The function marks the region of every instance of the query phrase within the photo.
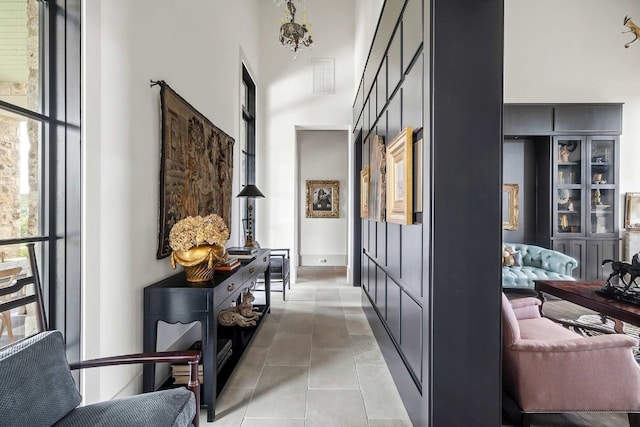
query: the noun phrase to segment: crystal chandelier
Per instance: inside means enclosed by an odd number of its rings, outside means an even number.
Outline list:
[[[279,4],[286,3],[285,17],[282,19],[279,37],[280,43],[294,52],[294,59],[296,58],[299,51],[304,48],[311,48],[313,41],[311,35],[311,23],[307,27],[306,20],[306,11],[302,11],[302,24],[295,23],[296,5],[300,6],[304,0],[274,0],[278,6]]]

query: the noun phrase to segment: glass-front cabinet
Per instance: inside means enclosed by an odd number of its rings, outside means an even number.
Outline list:
[[[589,280],[606,278],[607,272],[602,270],[601,261],[606,258],[618,259],[619,238],[618,233],[618,202],[619,198],[618,181],[618,136],[554,136],[553,140],[552,213],[552,233],[553,247],[578,259],[581,264],[574,272],[574,277]]]

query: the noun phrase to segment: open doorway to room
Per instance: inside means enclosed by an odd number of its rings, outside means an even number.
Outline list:
[[[324,270],[347,276],[349,262],[350,232],[352,226],[349,222],[351,209],[350,198],[353,186],[349,171],[350,157],[349,131],[345,129],[316,130],[310,129],[299,130],[296,135],[297,159],[298,170],[296,183],[298,200],[296,204],[296,214],[297,222],[296,233],[297,255],[296,266],[306,268]]]

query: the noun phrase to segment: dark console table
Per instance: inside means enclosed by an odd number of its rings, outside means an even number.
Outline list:
[[[157,352],[156,346],[158,322],[175,323],[179,322],[185,324],[196,321],[200,322],[202,330],[203,396],[201,403],[207,407],[207,421],[212,422],[215,417],[215,404],[216,396],[230,375],[247,345],[253,337],[270,308],[270,249],[260,249],[255,259],[243,262],[242,266],[231,272],[216,272],[212,280],[198,284],[190,283],[185,280],[184,272],[175,275],[144,288],[144,309],[143,352]],[[241,294],[244,290],[255,286],[258,276],[264,273],[265,293],[265,305],[255,305],[263,314],[257,326],[246,328],[217,326],[218,313],[238,302]],[[216,345],[219,334],[232,339],[233,355],[226,368],[216,375]],[[143,391],[148,392],[155,390],[155,365],[150,364],[143,367]]]

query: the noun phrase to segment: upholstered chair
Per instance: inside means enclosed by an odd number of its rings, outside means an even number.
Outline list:
[[[629,412],[630,426],[640,427],[640,368],[634,359],[632,349],[638,342],[629,336],[618,334],[584,337],[565,328],[540,315],[540,301],[535,298],[523,298],[509,301],[503,292],[502,297],[503,338],[503,388],[518,404],[522,412],[522,426],[529,426],[530,414],[593,411]]]

